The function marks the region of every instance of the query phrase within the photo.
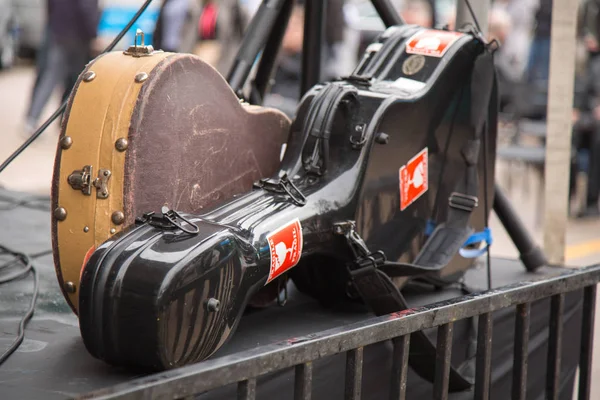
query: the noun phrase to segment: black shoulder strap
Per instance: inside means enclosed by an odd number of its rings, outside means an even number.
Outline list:
[[[449,196],[446,221],[437,226],[422,248],[414,261],[417,265],[431,269],[440,269],[447,265],[464,244],[473,231],[469,224],[470,218],[473,211],[478,205],[478,193],[479,189],[478,164],[481,139],[485,129],[495,76],[492,51],[485,50],[475,61],[471,81],[471,123],[473,131],[473,135],[465,144],[462,150],[462,155],[466,165],[465,177],[458,181],[454,192]]]
[[[358,293],[373,312],[379,316],[410,309],[404,297],[387,274],[376,268],[363,268],[355,272],[351,271],[352,280]],[[411,334],[409,353],[409,365],[418,375],[430,382],[434,381],[435,373],[436,347],[422,330]],[[472,380],[463,377],[455,368],[451,366],[449,378],[449,390],[454,392],[469,389],[473,384]]]
[[[477,164],[479,157],[479,144],[485,129],[495,76],[492,52],[486,50],[476,59],[473,71],[471,85],[471,116],[473,127],[473,135],[463,148],[462,154],[467,166],[465,176],[457,185],[456,190],[449,199],[447,219],[444,223],[439,225],[427,241],[413,264],[388,262],[376,263],[374,257],[367,257],[352,264],[348,267],[354,287],[370,309],[377,315],[383,315],[408,309],[409,307],[404,297],[389,277],[420,274],[430,271],[438,271],[448,264],[461,247],[471,232],[469,221],[473,209],[477,206],[478,184]],[[409,364],[417,374],[431,382],[434,380],[436,353],[436,347],[423,332],[419,331],[411,334],[411,343],[409,355]],[[449,391],[458,391],[468,389],[472,384],[472,380],[461,375],[455,368],[451,368],[449,379]]]

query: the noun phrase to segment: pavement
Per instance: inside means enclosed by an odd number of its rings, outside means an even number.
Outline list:
[[[0,160],[4,160],[28,138],[23,123],[34,79],[34,68],[30,65],[22,65],[8,71],[0,71],[0,130],[3,140],[0,146]],[[0,185],[6,189],[41,194],[49,194],[53,167],[59,131],[59,126],[56,121],[42,136],[4,171],[0,175]],[[517,208],[518,213],[537,241],[541,245],[543,234],[543,223],[535,224],[540,207],[539,196],[543,196],[543,183],[529,171],[511,167],[500,162],[497,166],[497,179],[502,184],[507,181],[507,177],[511,178],[511,188],[506,192]],[[570,266],[582,266],[600,262],[600,219],[594,220],[569,220],[567,230],[566,264]],[[517,258],[518,253],[496,216],[492,214],[490,223],[494,236],[494,243],[491,251],[493,256]],[[44,111],[44,117],[49,116],[59,105],[60,88],[59,87]],[[596,385],[592,398],[600,398],[600,385]],[[600,346],[595,346],[594,359],[600,361]],[[600,362],[595,362],[594,376],[600,376]],[[600,332],[600,318],[596,318],[596,332]]]
[[[28,135],[25,130],[24,122],[35,77],[34,67],[30,66],[21,66],[8,71],[0,71],[0,133],[3,139],[0,149],[0,159],[3,161],[27,139]],[[54,122],[45,133],[41,136],[19,157],[4,171],[0,175],[0,185],[7,189],[42,194],[49,194],[53,167],[59,129],[59,122]],[[57,86],[57,91],[50,101],[43,113],[41,122],[51,115],[59,106],[60,96]]]

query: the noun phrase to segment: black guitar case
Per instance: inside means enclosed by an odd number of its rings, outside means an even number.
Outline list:
[[[408,309],[399,288],[410,279],[430,278],[441,284],[456,281],[474,262],[464,250],[483,229],[492,203],[495,154],[497,92],[492,53],[476,33],[429,30],[414,26],[391,27],[368,48],[359,66],[350,77],[313,87],[300,102],[279,173],[256,182],[254,190],[220,204],[200,216],[165,209],[143,215],[135,223],[97,248],[83,270],[80,294],[80,326],[85,345],[92,354],[111,363],[162,370],[204,360],[223,345],[235,329],[250,298],[265,285],[275,285],[288,274],[300,289],[325,303],[353,298],[364,302],[378,316]],[[411,335],[410,364],[418,374],[433,382],[436,348],[421,331]],[[449,390],[463,390],[472,384],[454,368],[450,369]]]

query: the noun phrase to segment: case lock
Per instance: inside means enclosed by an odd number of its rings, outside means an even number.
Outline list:
[[[75,170],[69,175],[68,180],[69,185],[75,190],[80,190],[85,195],[91,195],[92,191],[92,187],[96,188],[96,192],[97,198],[104,199],[109,198],[108,185],[108,181],[111,175],[111,171],[106,169],[100,169],[96,178],[92,179],[93,171],[93,167],[90,165],[86,165],[80,170]]]
[[[152,55],[154,53],[154,49],[152,45],[144,45],[144,34],[141,29],[137,29],[134,40],[134,45],[129,46],[128,50],[124,51],[123,54],[128,55],[135,57],[139,57],[148,56]],[[138,45],[138,37],[140,37],[140,45]]]

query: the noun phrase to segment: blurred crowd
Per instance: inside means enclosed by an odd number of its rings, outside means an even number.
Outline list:
[[[543,121],[546,117],[549,71],[552,0],[492,0],[488,19],[488,38],[497,40],[501,45],[495,58],[499,76],[501,97],[500,112],[514,119],[524,118]],[[26,119],[27,131],[32,132],[38,127],[41,113],[56,86],[62,86],[65,98],[87,61],[94,57],[108,41],[97,30],[103,9],[111,0],[47,0],[47,25],[44,45],[37,56],[37,74]],[[261,0],[163,0],[160,4],[152,39],[153,47],[167,51],[193,53],[199,55],[225,75],[232,63],[246,28],[260,5]],[[600,215],[598,204],[600,186],[600,0],[572,0],[578,8],[577,52],[575,84],[576,90],[573,112],[573,147],[578,156],[573,169],[587,171],[588,185],[586,206],[581,213],[582,217]],[[322,80],[345,75],[351,72],[365,47],[384,28],[367,0],[327,0],[328,4],[323,61]],[[298,0],[284,37],[272,88],[264,103],[293,114],[300,92],[300,80],[304,1]],[[455,26],[456,0],[391,0],[407,23],[430,27],[462,28]]]

